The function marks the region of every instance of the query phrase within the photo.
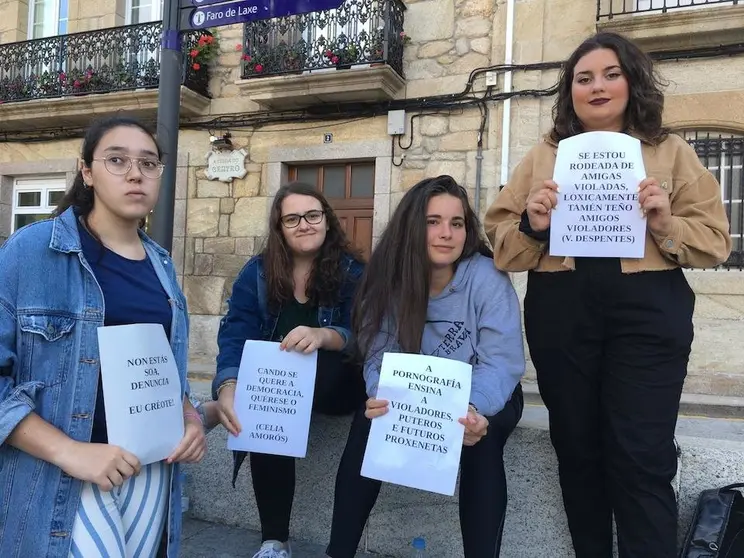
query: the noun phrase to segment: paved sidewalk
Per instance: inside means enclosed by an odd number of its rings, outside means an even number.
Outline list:
[[[180,557],[185,558],[251,558],[258,549],[261,542],[260,533],[240,528],[211,523],[184,517],[182,543]],[[324,546],[300,541],[292,541],[292,558],[326,558]],[[356,558],[385,558],[380,555],[376,555],[365,553],[359,553]]]

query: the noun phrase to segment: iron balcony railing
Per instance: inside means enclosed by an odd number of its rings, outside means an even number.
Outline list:
[[[346,0],[338,9],[253,22],[245,25],[244,32],[242,77],[246,79],[273,75],[297,73],[323,69],[346,69],[356,65],[370,65],[387,64],[403,77],[403,48],[408,39],[404,32],[404,18],[405,6],[401,0]]]
[[[0,45],[0,99],[2,103],[119,91],[158,88],[160,73],[160,48],[162,25],[160,21],[142,24],[124,26]],[[196,70],[190,65],[184,64],[182,85],[208,97],[208,71],[205,64]],[[183,51],[187,53],[197,45],[201,32],[190,32],[183,35]]]
[[[689,131],[684,134],[686,139],[695,150],[702,163],[714,175],[721,185],[721,193],[723,201],[730,223],[730,232],[733,243],[732,253],[729,259],[722,267],[744,269],[744,136],[733,134],[725,134],[702,131]]]
[[[742,4],[742,0],[597,0],[597,20],[606,19],[610,19],[619,15],[658,13],[665,13],[669,11],[707,7]]]

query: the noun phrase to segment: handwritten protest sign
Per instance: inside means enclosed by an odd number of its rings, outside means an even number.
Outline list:
[[[110,444],[119,446],[135,454],[143,465],[163,460],[170,455],[184,436],[183,406],[179,373],[170,345],[162,325],[158,324],[135,324],[120,326],[109,326],[97,328],[108,439]]]
[[[234,406],[242,431],[237,437],[229,435],[227,449],[296,457],[302,457],[306,455],[317,365],[317,351],[307,355],[298,352],[280,351],[280,343],[248,340],[244,346],[238,376]]]
[[[637,188],[646,175],[639,140],[625,134],[610,132],[588,132],[563,140],[559,144],[553,179],[559,187],[558,204],[551,214],[549,254],[558,256],[642,258],[645,250],[646,222],[640,211]]]
[[[389,412],[381,417],[373,419],[361,471],[363,476],[392,483],[447,495],[454,495],[465,427],[457,421],[467,415],[470,393],[472,368],[469,364],[454,360],[424,355],[384,353],[376,398],[389,401]]]

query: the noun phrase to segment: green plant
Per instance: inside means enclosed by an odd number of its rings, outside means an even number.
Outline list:
[[[219,40],[216,34],[210,33],[203,33],[198,39],[196,45],[192,47],[189,53],[189,64],[191,68],[198,71],[202,65],[212,61],[219,55]]]
[[[342,34],[335,39],[327,43],[324,55],[333,65],[340,66],[348,66],[360,62],[360,51],[356,44],[350,42],[346,36]]]

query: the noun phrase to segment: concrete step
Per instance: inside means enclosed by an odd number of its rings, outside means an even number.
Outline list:
[[[680,404],[680,416],[689,416],[719,418],[744,419],[744,397],[687,393],[683,392]],[[544,406],[536,383],[524,381],[523,384],[525,403]]]
[[[541,405],[527,404],[520,424],[510,438],[505,451],[505,464],[509,486],[508,506],[502,553],[503,558],[573,558],[562,504],[557,475],[557,465],[547,430],[547,410]],[[402,558],[413,536],[423,536],[427,539],[428,555],[432,558],[462,558],[457,497],[448,497],[386,484],[369,520],[365,551]],[[698,496],[701,490],[744,480],[744,423],[736,419],[708,418],[682,416],[678,422],[677,437],[681,454],[675,486],[677,491],[680,511],[680,537],[686,531]],[[331,517],[335,474],[348,431],[349,418],[315,416],[312,423],[307,458],[297,460],[297,484],[291,528],[292,537],[321,545],[327,544]],[[258,530],[259,523],[252,492],[247,462],[241,472],[235,490],[231,485],[232,458],[226,447],[226,432],[219,426],[208,435],[209,453],[202,463],[187,468],[191,513],[198,519]],[[194,381],[191,386],[194,396],[201,399],[209,398],[209,381]]]

